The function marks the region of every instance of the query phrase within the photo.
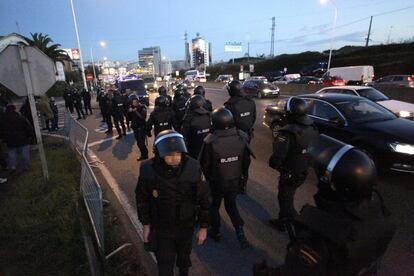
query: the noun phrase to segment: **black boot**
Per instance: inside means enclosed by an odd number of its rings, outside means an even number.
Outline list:
[[[286,230],[285,224],[285,220],[279,219],[271,219],[270,218],[269,223],[279,231],[281,232],[285,232]]]
[[[237,228],[236,226],[236,235],[242,249],[248,248],[250,246],[249,243],[246,238],[244,233],[243,228],[242,226],[238,226]]]
[[[213,229],[212,227],[209,232],[209,236],[216,242],[220,242],[221,240],[221,235],[219,230],[217,229]]]

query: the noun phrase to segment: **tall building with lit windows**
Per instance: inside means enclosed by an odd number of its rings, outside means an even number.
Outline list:
[[[211,61],[211,54],[210,47],[211,49],[211,44],[207,42],[201,37],[199,33],[196,33],[197,37],[193,39],[191,43],[189,43],[190,63],[191,67],[197,69],[203,66],[208,67]]]

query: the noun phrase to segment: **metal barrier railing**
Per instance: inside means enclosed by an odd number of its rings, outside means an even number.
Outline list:
[[[65,115],[65,125],[64,127],[65,133],[74,149],[81,155],[81,176],[80,189],[87,211],[101,256],[104,256],[105,251],[104,246],[104,225],[103,202],[102,190],[90,165],[87,158],[88,150],[88,130],[70,115],[66,110]]]

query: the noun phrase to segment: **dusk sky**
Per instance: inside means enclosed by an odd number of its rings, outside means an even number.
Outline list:
[[[232,58],[233,54],[224,52],[224,44],[228,41],[243,43],[243,55],[247,50],[247,42],[250,41],[250,56],[264,53],[268,56],[270,49],[271,17],[276,16],[275,54],[294,53],[311,50],[321,51],[329,48],[334,9],[331,3],[322,4],[317,0],[279,1],[274,0],[252,1],[243,0],[235,1],[222,1],[212,0],[203,2],[186,0],[175,1],[101,0],[73,0],[77,14],[84,60],[90,60],[90,47],[93,47],[95,59],[101,59],[105,56],[112,60],[137,60],[137,50],[145,47],[159,45],[164,56],[171,60],[184,59],[184,32],[187,31],[191,40],[198,31],[212,46],[213,61]],[[371,44],[378,44],[390,41],[398,41],[414,38],[414,0],[336,0],[338,15],[335,48],[345,45],[364,45],[369,23],[369,16],[374,15],[372,29]],[[20,30],[21,34],[28,36],[32,33],[39,32],[50,35],[54,42],[62,44],[62,48],[77,48],[69,0],[0,0],[0,35],[5,35]],[[102,39],[108,44],[104,49],[98,45]]]

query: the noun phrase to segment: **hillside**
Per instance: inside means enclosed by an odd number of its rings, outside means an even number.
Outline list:
[[[356,65],[373,65],[375,70],[376,77],[392,74],[414,74],[414,42],[412,43],[393,44],[383,45],[378,45],[366,47],[352,46],[346,46],[334,51],[333,52],[332,63],[331,67],[349,66]],[[235,59],[235,64],[224,63],[218,64],[208,67],[207,71],[215,78],[219,74],[231,74],[237,77],[240,70],[240,64],[244,64],[246,69],[249,63],[255,63],[255,75],[262,75],[271,72],[276,72],[282,70],[286,67],[289,73],[296,73],[301,71],[304,67],[314,65],[328,60],[329,50],[322,52],[305,52],[297,54],[282,54],[271,59],[259,60],[256,59],[254,62],[247,62],[247,58]]]

